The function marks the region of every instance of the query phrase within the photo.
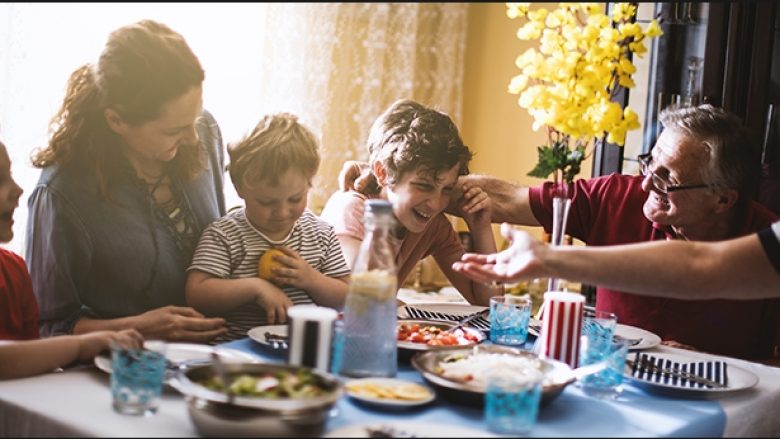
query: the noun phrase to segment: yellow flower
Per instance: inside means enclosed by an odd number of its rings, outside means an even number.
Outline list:
[[[623,23],[618,26],[618,31],[621,38],[640,37],[642,34],[642,30],[640,25],[636,23]]]
[[[517,17],[526,15],[528,12],[531,3],[507,3],[507,16],[511,19],[517,18]]]
[[[612,17],[613,21],[617,22],[630,21],[636,14],[636,7],[628,3],[616,3],[613,8]]]
[[[560,3],[557,9],[550,11],[544,8],[530,9],[530,3],[507,3],[507,17],[512,18],[524,17],[527,21],[517,30],[517,37],[522,40],[538,40],[537,48],[527,50],[514,61],[521,73],[512,78],[508,87],[508,93],[519,94],[518,105],[527,110],[533,119],[533,130],[547,126],[550,138],[548,148],[555,143],[570,148],[586,148],[598,137],[623,146],[627,131],[640,128],[638,116],[629,107],[623,108],[611,100],[617,87],[634,88],[633,76],[637,69],[631,60],[632,56],[640,57],[648,51],[643,41],[663,35],[657,21],[652,20],[644,30],[639,23],[634,22],[637,7],[629,3],[615,3],[610,16],[605,13],[603,3]],[[551,170],[548,163],[532,171],[533,176],[541,176]],[[567,172],[563,168],[572,164],[554,162],[567,177],[572,179],[575,172]]]
[[[539,22],[541,23],[544,22],[548,12],[547,10],[542,8],[534,11],[529,11],[527,15],[530,21]]]
[[[662,35],[663,33],[658,22],[656,20],[652,20],[649,24],[645,32],[646,37],[651,38],[657,37]]]
[[[509,85],[508,88],[509,93],[513,94],[517,94],[521,92],[521,91],[525,89],[528,83],[528,77],[522,74],[516,76],[512,78],[512,80]]]
[[[528,22],[522,27],[518,29],[517,34],[517,38],[523,40],[537,39],[541,34],[542,28],[544,27],[535,22]]]

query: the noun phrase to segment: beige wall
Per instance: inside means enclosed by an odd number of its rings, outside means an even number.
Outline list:
[[[516,37],[516,31],[523,21],[519,18],[513,20],[506,17],[506,3],[471,3],[469,12],[464,85],[464,102],[461,125],[462,138],[476,152],[470,168],[473,173],[488,174],[522,185],[537,185],[544,180],[525,175],[535,166],[537,158],[536,147],[547,141],[543,131],[534,132],[531,128],[532,120],[526,111],[517,105],[518,95],[507,93],[507,87],[512,77],[520,71],[515,65],[515,59],[528,48],[535,47],[536,42],[519,41]],[[590,159],[583,167],[582,176],[590,176],[591,164]],[[530,228],[531,233],[541,236],[541,228]],[[539,5],[554,8],[557,4],[548,3]],[[459,229],[466,229],[460,220]]]

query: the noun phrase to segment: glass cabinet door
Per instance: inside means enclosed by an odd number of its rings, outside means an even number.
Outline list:
[[[664,33],[662,37],[651,40],[646,56],[633,60],[638,69],[634,76],[636,86],[629,91],[628,105],[638,113],[642,125],[641,129],[628,132],[620,168],[613,171],[634,175],[640,172],[636,156],[650,151],[656,140],[661,128],[658,118],[660,111],[671,105],[686,105],[691,106],[710,101],[711,97],[703,92],[703,78],[707,61],[706,47],[710,8],[709,3],[678,2],[674,3],[638,3],[637,22],[644,27],[654,18],[658,19]]]

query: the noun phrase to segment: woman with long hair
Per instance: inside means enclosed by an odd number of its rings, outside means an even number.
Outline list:
[[[147,19],[112,31],[97,63],[83,65],[71,74],[62,106],[51,121],[49,145],[33,153],[32,163],[43,170],[30,198],[27,228],[26,255],[40,309],[41,336],[84,333],[97,330],[135,328],[145,337],[173,340],[209,341],[226,330],[222,318],[208,318],[185,305],[184,291],[185,273],[203,227],[225,213],[223,190],[224,148],[217,123],[201,104],[204,70],[182,36],[162,24]]]

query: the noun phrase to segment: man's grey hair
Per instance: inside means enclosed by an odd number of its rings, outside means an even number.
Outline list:
[[[710,104],[704,104],[694,107],[670,107],[660,112],[659,119],[664,127],[682,130],[689,138],[702,142],[709,156],[706,166],[702,171],[703,182],[717,189],[733,189],[738,191],[740,201],[744,201],[753,198],[756,188],[760,166],[760,151],[751,133],[737,116]]]

